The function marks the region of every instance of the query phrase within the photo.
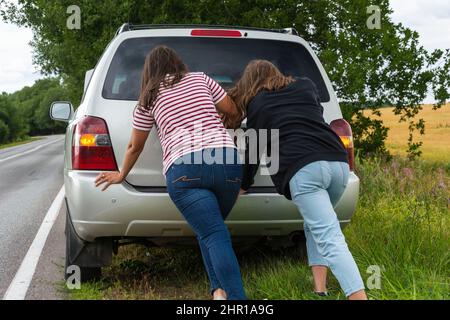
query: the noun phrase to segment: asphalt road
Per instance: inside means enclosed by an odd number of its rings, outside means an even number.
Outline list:
[[[45,137],[41,140],[27,144],[6,149],[0,150],[0,298],[4,295],[23,260],[48,210],[63,184],[63,153],[64,141],[62,135]],[[34,277],[27,295],[27,299],[55,299],[63,297],[54,290],[57,281],[62,281],[64,248],[64,212],[61,212],[48,238]]]

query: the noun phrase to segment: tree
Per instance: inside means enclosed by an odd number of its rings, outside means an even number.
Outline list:
[[[21,117],[26,123],[28,135],[41,135],[63,133],[66,127],[64,123],[54,121],[49,118],[49,109],[52,102],[55,101],[68,100],[69,96],[67,88],[60,83],[60,79],[56,78],[48,78],[39,80],[31,87],[26,87],[19,91],[14,93],[9,96],[10,101],[16,106]]]
[[[0,144],[4,144],[8,142],[9,132],[9,128],[4,121],[0,119]]]
[[[9,96],[5,93],[0,94],[0,144],[11,142],[24,137],[26,133],[26,126],[23,120],[17,107],[10,101]]]
[[[432,90],[437,101],[436,108],[440,107],[449,98],[450,76],[450,50],[429,52],[419,45],[418,33],[393,22],[390,17],[391,11],[388,0],[371,1],[367,0],[279,0],[221,0],[155,0],[147,2],[131,0],[78,1],[81,12],[81,30],[67,29],[67,8],[74,3],[70,0],[19,0],[18,4],[9,4],[4,0],[0,0],[1,12],[5,20],[30,27],[34,32],[35,63],[40,66],[44,73],[61,75],[72,94],[72,101],[77,102],[81,96],[84,72],[93,67],[118,26],[127,21],[137,24],[146,23],[195,23],[240,25],[273,28],[295,27],[304,39],[309,41],[321,60],[333,83],[347,119],[351,122],[355,132],[356,146],[362,154],[386,151],[384,141],[387,135],[387,130],[381,121],[372,119],[362,111],[369,109],[375,114],[381,106],[393,105],[401,121],[408,121],[410,126],[409,151],[412,156],[420,155],[420,143],[412,139],[415,129],[424,134],[425,122],[415,118],[421,108],[420,103],[426,97],[428,90]],[[367,9],[373,4],[377,5],[381,14],[381,29],[368,29],[367,21],[371,16]]]

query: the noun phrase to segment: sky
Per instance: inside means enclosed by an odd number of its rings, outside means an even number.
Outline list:
[[[444,49],[450,47],[450,0],[391,0],[391,6],[394,11],[392,17],[395,22],[401,22],[403,25],[419,32],[421,44],[428,50],[432,50],[437,48]],[[29,44],[32,38],[32,34],[31,30],[0,22],[0,39],[1,43],[0,52],[0,92],[6,92],[10,93],[19,90],[25,86],[30,86],[38,79],[43,77],[36,66],[33,66],[32,59],[32,49]]]

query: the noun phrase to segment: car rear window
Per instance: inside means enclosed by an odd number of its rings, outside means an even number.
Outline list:
[[[286,75],[297,77],[308,77],[316,84],[322,102],[328,102],[330,97],[323,79],[317,66],[312,57],[304,46],[298,43],[283,41],[253,39],[182,37],[145,37],[125,40],[119,47],[114,56],[106,77],[102,94],[105,99],[137,101],[139,95],[141,74],[146,56],[153,47],[163,44],[170,47],[177,51],[192,72],[202,71],[217,81],[225,88],[229,88],[238,80],[247,64],[254,59],[263,59],[271,61]]]

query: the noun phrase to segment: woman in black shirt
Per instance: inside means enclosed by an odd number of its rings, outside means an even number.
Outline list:
[[[229,126],[236,126],[243,118],[247,117],[247,129],[279,129],[279,140],[271,143],[278,143],[279,155],[279,171],[270,174],[278,192],[294,202],[303,216],[305,234],[307,239],[308,259],[314,276],[315,290],[319,295],[327,295],[326,286],[327,268],[331,269],[349,299],[367,299],[360,273],[347,245],[336,214],[333,208],[342,195],[348,182],[349,170],[347,153],[340,139],[323,119],[323,110],[317,90],[312,81],[306,78],[294,79],[283,75],[271,62],[263,60],[255,60],[248,65],[242,77],[229,94],[235,101],[240,113],[240,119],[225,119]],[[242,186],[242,192],[246,191],[252,184],[259,165],[245,164]],[[271,158],[277,155],[271,154]]]

